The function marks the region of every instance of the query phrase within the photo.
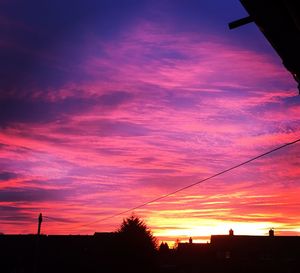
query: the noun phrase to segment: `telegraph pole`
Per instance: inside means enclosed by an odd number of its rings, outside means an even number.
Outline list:
[[[39,237],[41,229],[41,225],[43,218],[42,217],[42,213],[40,213],[38,219],[38,230],[37,234]]]
[[[42,219],[43,221],[42,213],[40,213],[38,217],[38,227],[37,236],[35,242],[34,256],[33,267],[33,273],[37,273],[40,272],[39,267],[38,269],[39,252],[39,244],[41,229]]]

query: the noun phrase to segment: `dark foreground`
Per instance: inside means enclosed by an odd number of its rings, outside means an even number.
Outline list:
[[[123,240],[114,233],[97,233],[92,236],[76,236],[72,235],[64,236],[53,235],[49,236],[43,235],[0,235],[0,251],[1,259],[0,272],[7,273],[64,273],[129,272],[186,273],[267,273],[300,273],[300,238],[287,236],[250,236],[216,235],[211,237],[211,243],[204,244],[186,243],[179,244],[176,250],[170,249],[165,245],[161,246],[159,250],[153,251]]]

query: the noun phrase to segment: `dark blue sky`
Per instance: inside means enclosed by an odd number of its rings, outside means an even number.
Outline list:
[[[226,24],[247,14],[238,1],[114,1],[4,1],[0,3],[2,23],[0,27],[0,32],[3,44],[11,45],[1,48],[1,60],[0,68],[2,79],[1,84],[5,92],[14,88],[21,89],[34,84],[38,87],[52,86],[58,87],[70,80],[84,80],[89,75],[82,75],[82,71],[76,69],[84,60],[86,52],[87,35],[95,36],[104,41],[118,40],[125,32],[139,23],[141,19],[171,27],[174,33],[196,32],[216,35],[253,50],[257,49],[262,50],[269,49],[254,25],[240,30],[229,31]]]

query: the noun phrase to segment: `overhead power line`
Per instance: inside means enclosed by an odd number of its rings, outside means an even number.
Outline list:
[[[131,208],[114,214],[110,216],[99,219],[95,221],[80,225],[77,227],[81,227],[91,225],[96,223],[105,221],[120,215],[122,215],[135,210],[139,209],[152,203],[156,202],[185,190],[202,183],[224,174],[238,168],[242,166],[250,163],[260,158],[268,155],[286,147],[294,144],[300,141],[300,137],[299,139],[293,141],[282,145],[264,153],[238,164],[212,175],[208,177],[188,185],[171,192],[160,196],[151,200]]]

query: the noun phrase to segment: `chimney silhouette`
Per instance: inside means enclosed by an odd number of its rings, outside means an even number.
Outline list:
[[[274,237],[274,229],[270,229],[269,231],[269,235],[270,237]]]
[[[233,229],[230,229],[229,232],[229,236],[233,236],[234,234],[234,233]]]

